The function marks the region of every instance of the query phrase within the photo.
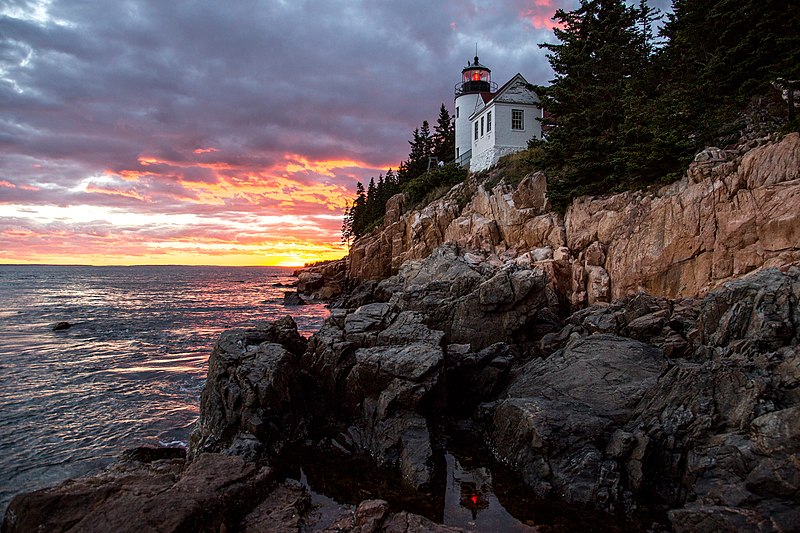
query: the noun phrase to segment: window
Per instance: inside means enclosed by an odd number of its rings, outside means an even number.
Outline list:
[[[456,158],[458,159],[460,156],[460,150],[457,146],[456,148]]]
[[[524,110],[512,109],[512,113],[511,130],[524,130]]]
[[[480,128],[481,138],[484,134],[484,121],[485,117],[482,116],[481,119],[480,124]]]
[[[474,127],[474,139],[477,140],[478,140],[479,134],[479,127],[478,122],[475,122]]]
[[[459,118],[459,108],[457,105],[455,112],[455,118]]]
[[[491,132],[492,128],[492,111],[488,111],[487,113],[487,117],[486,128],[487,134]]]

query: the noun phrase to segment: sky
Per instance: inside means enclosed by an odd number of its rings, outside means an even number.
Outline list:
[[[112,264],[296,265],[344,255],[340,234],[343,210],[357,184],[397,166],[408,155],[410,132],[424,120],[435,122],[441,102],[453,111],[453,88],[477,44],[481,62],[491,68],[493,80],[502,84],[519,71],[530,83],[545,84],[553,76],[539,42],[554,42],[551,17],[557,8],[574,9],[578,0],[272,0],[190,1],[182,0],[4,0],[0,5],[0,263]]]

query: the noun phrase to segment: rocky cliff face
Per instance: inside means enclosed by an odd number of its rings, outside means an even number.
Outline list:
[[[310,512],[308,490],[253,461],[280,464],[282,452],[302,443],[345,457],[362,456],[395,471],[406,490],[431,495],[444,476],[441,470],[449,430],[456,426],[515,471],[536,494],[623,516],[642,510],[659,513],[674,531],[790,531],[800,522],[800,292],[800,218],[800,134],[733,152],[711,149],[700,154],[684,180],[654,192],[636,192],[574,202],[564,217],[548,212],[543,175],[528,176],[518,187],[462,185],[420,211],[403,213],[402,196],[392,198],[384,226],[358,242],[347,261],[324,266],[300,279],[306,290],[326,295],[326,275],[345,288],[341,270],[348,267],[351,280],[371,280],[349,296],[307,343],[289,317],[251,329],[224,332],[213,351],[188,467],[180,456],[137,466],[124,465],[100,475],[14,498],[5,517],[3,531],[142,530],[163,521],[163,531],[220,530],[452,531],[406,511],[390,514],[387,502],[369,500],[322,526]]]
[[[730,150],[709,149],[699,154],[684,179],[657,191],[628,192],[603,198],[576,199],[563,217],[548,210],[545,180],[542,174],[528,176],[515,188],[501,184],[489,190],[478,184],[459,185],[442,198],[417,211],[405,212],[401,194],[390,199],[384,224],[356,242],[350,253],[349,273],[351,280],[378,280],[396,274],[405,261],[425,258],[445,241],[456,244],[491,262],[502,263],[526,254],[532,259],[567,259],[570,265],[568,277],[560,282],[569,284],[568,298],[575,309],[641,291],[662,297],[699,296],[728,280],[761,267],[800,263],[800,134],[791,134],[778,141],[761,140]]]

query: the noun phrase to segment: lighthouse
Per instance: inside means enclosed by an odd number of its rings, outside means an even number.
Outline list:
[[[481,93],[488,94],[497,88],[496,84],[491,81],[491,70],[480,63],[477,54],[473,62],[468,64],[462,71],[461,81],[455,85],[455,159],[458,164],[465,165],[469,163],[471,156],[471,124],[470,117],[476,109]]]

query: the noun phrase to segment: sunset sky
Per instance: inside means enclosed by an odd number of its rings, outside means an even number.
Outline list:
[[[552,76],[539,42],[552,41],[551,16],[558,7],[575,8],[577,0],[318,0],[207,1],[159,0],[4,0],[0,5],[0,263],[295,265],[345,254],[339,242],[343,209],[357,183],[397,165],[407,156],[411,131],[425,119],[434,120],[443,101],[452,112],[453,87],[477,44],[481,61],[492,69],[493,80],[502,84],[519,71],[531,82],[545,84]]]

